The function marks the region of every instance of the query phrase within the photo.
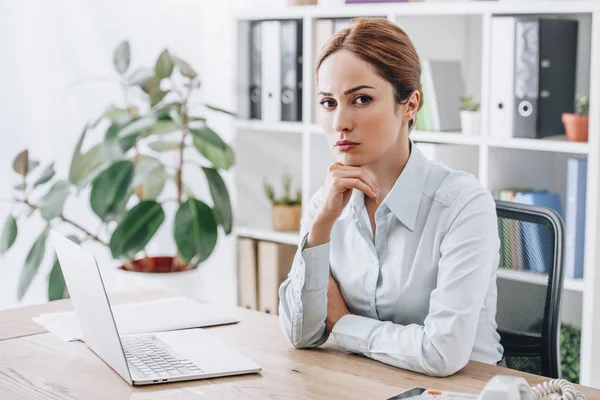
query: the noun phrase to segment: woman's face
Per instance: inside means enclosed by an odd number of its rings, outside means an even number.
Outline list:
[[[327,57],[322,63],[318,72],[318,100],[319,104],[317,118],[337,160],[344,165],[360,166],[367,165],[381,158],[398,143],[402,131],[414,114],[418,106],[418,95],[415,103],[414,94],[406,105],[396,106],[393,87],[388,81],[376,74],[372,66],[347,50],[340,50]]]

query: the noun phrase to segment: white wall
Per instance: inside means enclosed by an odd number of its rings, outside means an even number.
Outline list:
[[[55,160],[58,174],[66,178],[73,148],[85,122],[95,118],[109,102],[120,99],[119,87],[106,81],[73,84],[86,77],[114,75],[111,52],[122,39],[129,39],[132,49],[132,66],[152,64],[165,46],[188,61],[198,71],[203,82],[202,95],[206,101],[228,108],[233,108],[233,24],[231,13],[246,7],[286,5],[286,0],[130,0],[126,1],[64,0],[43,1],[0,0],[0,139],[0,225],[11,210],[12,186],[18,182],[11,166],[14,155],[24,148],[28,148],[32,157],[44,162]],[[20,221],[17,241],[9,253],[0,259],[0,309],[45,302],[47,274],[52,264],[52,249],[48,248],[41,270],[21,303],[16,298],[18,278],[28,250],[44,225],[40,218]],[[207,300],[233,303],[237,300],[234,264],[235,250],[233,237],[220,237],[216,250],[202,266],[201,278],[205,292],[197,295]],[[89,211],[87,192],[67,203],[65,214],[94,232],[98,220]],[[90,246],[90,250],[97,254],[109,291],[126,289],[114,276],[115,263],[107,250],[99,246]],[[174,247],[169,234],[169,226],[165,225],[149,250],[153,253],[170,253]],[[210,125],[227,139],[231,138],[231,122],[218,114],[209,120]],[[202,180],[189,175],[189,181],[201,199],[210,201],[210,196]],[[232,178],[229,174],[226,179],[231,189]]]

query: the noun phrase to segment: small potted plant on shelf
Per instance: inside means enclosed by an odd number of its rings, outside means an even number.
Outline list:
[[[20,182],[15,188],[13,213],[8,216],[0,237],[0,255],[9,250],[16,240],[18,220],[39,214],[46,224],[28,253],[18,284],[18,300],[26,293],[43,260],[50,227],[60,230],[67,227],[77,233],[69,238],[76,242],[96,242],[109,249],[127,283],[137,282],[138,286],[160,287],[172,291],[189,287],[195,278],[179,272],[194,270],[211,255],[217,243],[219,224],[226,235],[232,232],[232,212],[229,194],[221,173],[234,165],[234,151],[208,125],[205,117],[197,113],[197,107],[234,115],[229,112],[204,103],[191,103],[191,97],[201,85],[195,70],[186,62],[165,49],[151,68],[143,67],[130,71],[130,44],[125,40],[114,50],[113,63],[117,73],[114,80],[123,90],[123,98],[107,107],[99,119],[86,125],[74,149],[68,177],[56,179],[53,161],[38,169],[39,162],[32,160],[27,150],[20,152],[12,164]],[[148,255],[147,246],[164,222],[168,208],[175,210],[170,234],[176,249],[172,254]],[[89,205],[96,219],[94,230],[89,228],[90,221],[77,220],[65,205],[69,197],[75,197],[84,189],[89,189]],[[194,168],[205,176],[211,194],[212,206],[198,199],[193,188],[185,179]],[[48,299],[53,300],[67,295],[59,264],[56,260],[49,276]],[[92,131],[99,131],[101,140],[84,146]],[[169,278],[174,287],[166,287],[162,283]],[[172,272],[168,274],[147,274],[150,272]],[[161,241],[158,252],[165,251]]]
[[[569,141],[582,142],[588,142],[588,125],[589,119],[588,115],[589,107],[589,98],[587,94],[581,93],[576,95],[575,108],[575,113],[562,113],[562,121],[565,128],[566,136]]]
[[[460,114],[462,133],[467,136],[480,135],[480,118],[479,103],[474,103],[471,95],[467,97],[461,97],[461,107]]]
[[[265,192],[272,205],[272,210],[273,226],[276,231],[287,232],[300,230],[300,223],[302,211],[302,194],[299,188],[294,199],[291,195],[291,177],[287,174],[283,176],[283,195],[278,198],[272,185],[265,180],[263,184]]]

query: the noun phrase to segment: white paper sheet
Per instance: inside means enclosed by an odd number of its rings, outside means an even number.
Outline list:
[[[113,313],[120,335],[177,330],[226,324],[239,322],[233,315],[226,315],[218,308],[213,305],[200,303],[183,297],[170,298],[122,305],[112,307]],[[77,319],[73,311],[43,314],[32,319],[50,332],[55,334],[65,341],[82,340],[82,333]]]

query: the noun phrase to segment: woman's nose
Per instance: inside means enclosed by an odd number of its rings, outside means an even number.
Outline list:
[[[335,115],[334,116],[333,127],[336,132],[351,131],[353,123],[352,122],[351,113],[347,110],[342,107],[337,106],[339,107],[334,111]]]

